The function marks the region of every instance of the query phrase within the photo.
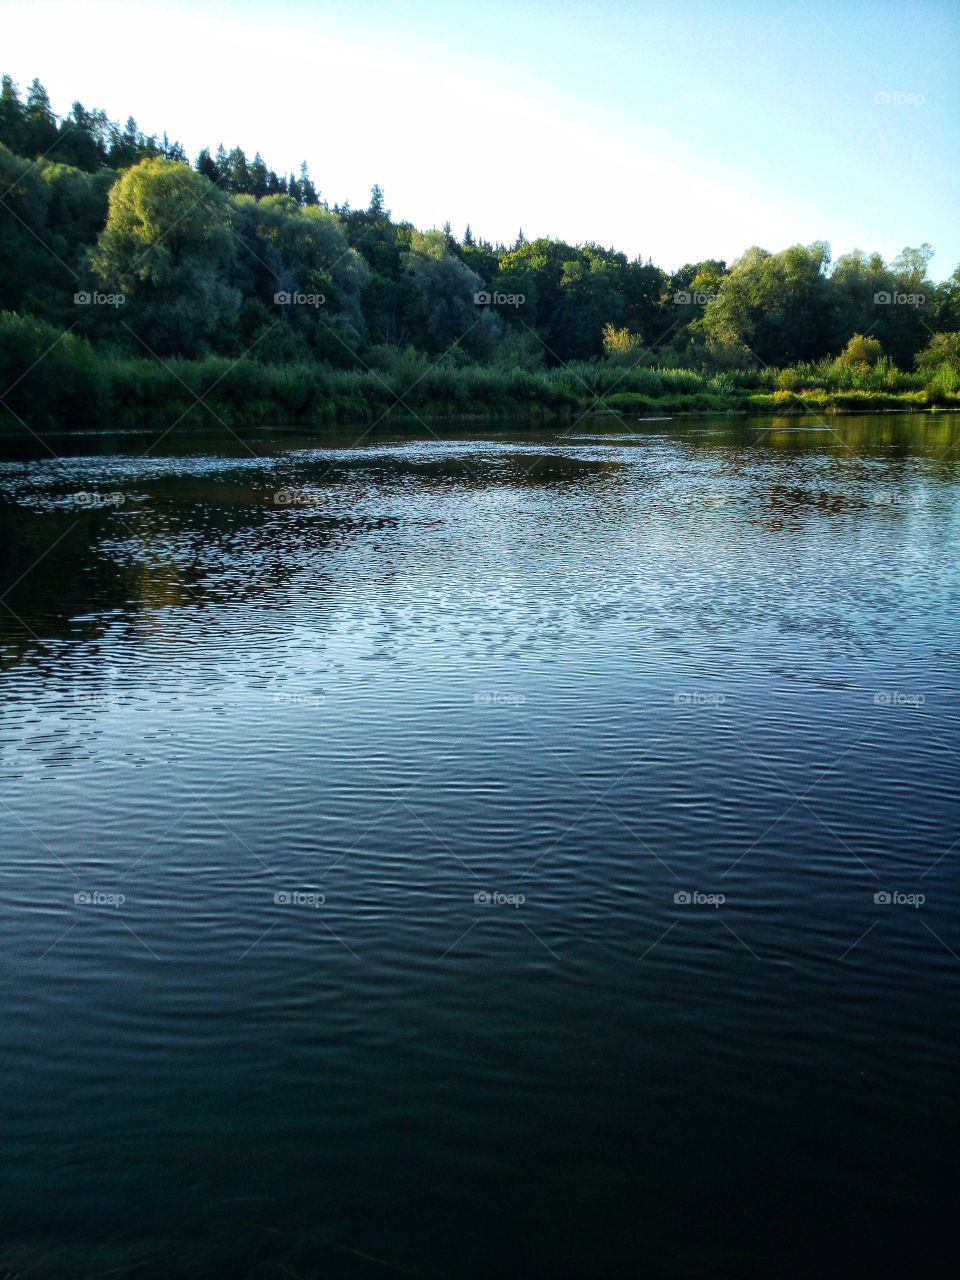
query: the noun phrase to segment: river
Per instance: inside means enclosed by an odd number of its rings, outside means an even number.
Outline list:
[[[831,419],[592,420],[571,431],[516,423],[443,429],[290,431],[88,434],[0,444],[0,827],[3,833],[0,1022],[3,1074],[0,1271],[31,1276],[805,1276],[827,1254],[854,1275],[867,1259],[947,1259],[957,1173],[958,927],[960,704],[960,419],[926,414]]]

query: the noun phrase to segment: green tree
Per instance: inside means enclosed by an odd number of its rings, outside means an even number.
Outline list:
[[[245,154],[240,147],[236,147],[227,154],[225,167],[222,172],[222,184],[225,190],[235,194],[250,194],[250,185],[248,167]]]
[[[719,344],[749,349],[764,364],[785,364],[824,356],[830,349],[830,301],[827,272],[830,260],[829,246],[824,242],[815,242],[808,246],[796,245],[775,254],[754,246],[735,262],[720,284],[716,297],[705,305],[703,320],[707,336]]]
[[[852,336],[836,362],[841,366],[847,368],[866,371],[875,366],[883,356],[883,347],[879,340],[857,333]]]
[[[217,166],[208,149],[204,148],[199,152],[195,165],[196,171],[213,183],[219,183],[221,175]]]
[[[548,344],[553,355],[563,360],[596,358],[603,354],[603,330],[605,324],[622,325],[626,318],[626,303],[623,291],[626,257],[589,245],[579,250],[564,264],[560,281],[561,289],[559,302],[547,325]]]
[[[443,352],[473,329],[480,322],[473,296],[482,289],[483,282],[473,271],[450,252],[446,235],[443,231],[413,232],[404,262],[405,286],[403,293],[403,309],[407,330],[418,347],[432,353]]]
[[[46,91],[38,79],[33,79],[27,94],[24,117],[24,142],[25,154],[33,156],[44,154],[56,144],[58,137],[58,126]]]
[[[960,332],[945,332],[932,335],[927,345],[917,355],[915,361],[917,369],[924,371],[934,371],[942,367],[946,367],[956,373],[960,373]]]
[[[68,164],[93,173],[104,167],[107,160],[107,149],[110,130],[109,122],[102,110],[88,111],[79,101],[73,103],[70,114],[61,127],[59,140],[53,156],[61,163]]]
[[[24,153],[26,136],[25,110],[20,98],[17,86],[9,75],[4,75],[0,84],[0,143],[18,155]]]
[[[124,293],[127,299],[123,319],[157,353],[201,354],[227,339],[234,326],[240,302],[239,292],[230,285],[229,272],[233,262],[232,213],[228,198],[203,176],[181,164],[159,158],[142,161],[126,171],[111,191],[106,225],[90,258],[98,282],[108,291]]]
[[[643,339],[637,334],[631,333],[627,327],[616,328],[613,324],[608,323],[604,326],[602,335],[604,355],[613,363],[632,365],[641,357],[643,350]]]
[[[65,295],[72,282],[68,265],[58,263],[55,250],[48,244],[46,224],[50,190],[42,181],[35,165],[0,145],[0,259],[4,267],[0,273],[0,306],[15,311],[36,298],[36,291],[48,282],[58,283],[61,294]]]
[[[233,282],[245,299],[241,326],[244,344],[249,344],[282,322],[283,330],[274,332],[265,345],[258,342],[258,356],[310,350],[339,364],[360,343],[365,329],[360,299],[370,271],[360,254],[349,246],[338,216],[318,205],[302,207],[289,195],[274,195],[258,201],[249,196],[234,197],[234,232],[238,245]],[[313,303],[275,302],[277,295],[311,295]]]
[[[305,206],[317,205],[319,201],[319,196],[309,174],[307,163],[304,160],[301,164],[298,183],[300,196],[300,203]]]
[[[953,331],[960,330],[960,266],[958,266],[947,280],[938,285],[934,292],[934,301],[932,317],[935,329],[943,331]]]
[[[844,345],[854,333],[872,331],[885,320],[875,300],[878,294],[894,292],[895,286],[894,277],[879,253],[867,254],[857,248],[837,259],[830,276],[832,303],[831,346],[836,349]]]
[[[257,199],[261,199],[270,193],[268,185],[269,171],[258,150],[249,167],[249,193]]]

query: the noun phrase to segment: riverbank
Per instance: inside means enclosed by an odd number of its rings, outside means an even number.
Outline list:
[[[389,416],[432,419],[521,417],[560,421],[592,413],[635,415],[726,413],[753,414],[842,413],[960,409],[958,379],[896,370],[844,369],[832,364],[729,370],[712,374],[690,369],[652,367],[645,357],[629,365],[611,361],[573,362],[549,368],[438,362],[412,350],[397,351],[379,368],[356,357],[356,368],[337,368],[315,361],[269,364],[250,357],[209,356],[198,360],[141,356],[97,345],[39,322],[8,315],[0,323],[0,386],[7,387],[0,410],[0,423],[12,427],[69,429],[74,425],[160,428],[201,419],[238,427],[282,421],[303,425],[355,421],[375,422]]]

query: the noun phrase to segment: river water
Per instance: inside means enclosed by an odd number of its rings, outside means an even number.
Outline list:
[[[580,423],[574,431],[514,424],[390,431],[74,435],[0,449],[0,829],[2,833],[0,1274],[15,1276],[807,1276],[827,1258],[853,1275],[874,1258],[944,1275],[958,1170],[958,762],[960,758],[960,421],[945,414],[864,418]]]

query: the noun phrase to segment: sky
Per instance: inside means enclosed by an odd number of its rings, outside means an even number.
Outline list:
[[[753,244],[772,250],[825,238],[837,257],[855,247],[893,257],[906,245],[933,244],[933,278],[944,279],[960,262],[960,6],[953,0],[833,0],[671,0],[595,3],[529,0],[274,0],[266,4],[194,0],[189,4],[104,0],[0,0],[1,68],[24,88],[37,75],[61,115],[76,101],[182,142],[192,160],[202,146],[239,145],[277,170],[297,171],[305,158],[323,199],[365,208],[372,183],[380,183],[393,216],[425,229],[446,223],[498,243],[543,235],[613,247],[670,269],[711,256],[731,261]]]

